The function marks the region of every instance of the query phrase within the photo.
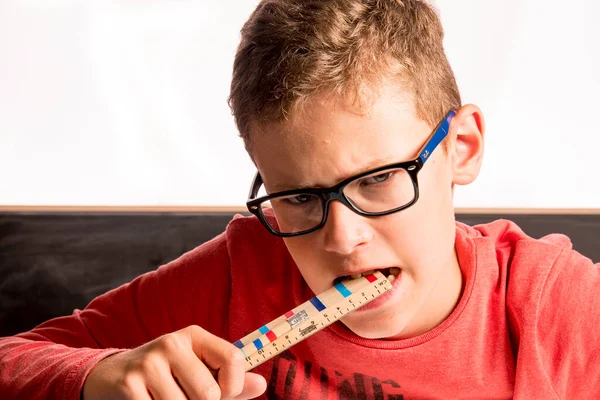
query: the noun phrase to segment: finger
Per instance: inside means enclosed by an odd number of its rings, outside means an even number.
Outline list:
[[[264,377],[258,374],[250,372],[246,372],[245,376],[243,389],[241,394],[234,399],[239,400],[252,399],[259,396],[265,392],[267,387],[267,383]]]
[[[221,396],[232,397],[222,394],[222,390],[217,383],[212,371],[202,362],[201,362],[193,352],[188,350],[187,352],[180,352],[172,357],[171,363],[173,374],[177,379],[180,385],[190,400],[213,399],[219,399]]]
[[[222,391],[222,395],[226,397],[232,397],[238,395],[243,389],[245,375],[244,366],[244,359],[240,350],[232,344],[197,327],[190,327],[189,331],[193,350],[197,357],[211,368],[217,371],[217,379]]]
[[[152,400],[188,400],[185,394],[176,382],[174,377],[171,374],[170,377],[156,377],[153,379],[147,381],[148,392],[152,395]]]
[[[217,379],[222,392],[223,396],[228,397],[234,397],[240,394],[243,390],[245,378],[244,359],[240,350],[236,347],[226,342],[227,349],[223,349],[224,356],[224,360],[218,368]]]
[[[145,382],[143,378],[139,375],[129,374],[131,375],[126,376],[123,383],[123,388],[125,397],[127,398],[139,400],[152,400],[152,396],[149,392]]]
[[[145,374],[145,381],[148,391],[154,400],[187,400],[186,396],[176,381],[176,379],[173,375],[170,367],[166,360],[158,357],[150,357],[143,367]]]

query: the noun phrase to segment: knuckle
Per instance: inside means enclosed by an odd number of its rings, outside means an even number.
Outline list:
[[[200,326],[196,325],[191,325],[184,329],[186,329],[192,337],[195,336],[202,335],[205,331]]]
[[[239,349],[234,347],[230,349],[226,352],[226,356],[231,364],[235,366],[242,365],[245,359],[242,353]]]
[[[132,398],[138,390],[140,383],[140,377],[138,374],[130,373],[126,373],[122,378],[120,384],[122,393],[128,398]]]
[[[179,335],[175,334],[169,334],[161,337],[159,347],[164,351],[168,353],[178,351],[182,349],[183,345],[182,340]]]
[[[149,375],[153,375],[160,371],[162,365],[164,361],[161,355],[153,352],[146,354],[140,361],[139,366],[141,371],[145,374]]]

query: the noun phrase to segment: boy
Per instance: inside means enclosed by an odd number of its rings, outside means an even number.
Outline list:
[[[597,265],[571,249],[570,241],[557,234],[535,241],[506,220],[472,228],[454,221],[453,186],[473,182],[482,162],[484,122],[478,107],[462,104],[442,46],[443,33],[437,15],[426,2],[410,0],[263,0],[245,25],[234,66],[230,103],[242,138],[258,170],[248,207],[257,217],[234,218],[224,234],[168,264],[94,300],[85,310],[47,322],[32,331],[0,340],[1,390],[11,398],[132,399],[304,398],[317,399],[352,398],[598,398],[599,340],[597,336],[600,279]],[[348,276],[363,274],[376,269],[394,277],[392,291],[250,372],[244,373],[242,353],[231,343]]]

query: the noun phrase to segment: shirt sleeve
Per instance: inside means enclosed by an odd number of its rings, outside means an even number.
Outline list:
[[[546,372],[546,375],[559,398],[565,399],[578,398],[600,398],[600,380],[596,379],[600,371],[600,336],[597,330],[600,325],[600,264],[594,264],[591,260],[568,248],[560,253],[549,272],[539,298],[539,312],[537,316],[536,333],[538,344],[538,357]]]
[[[230,264],[225,233],[214,239],[185,254],[176,260],[142,276],[93,300],[84,310],[75,310],[72,315],[53,319],[42,324],[30,331],[10,337],[0,338],[0,392],[3,398],[42,398],[79,399],[86,376],[98,361],[116,352],[137,347],[162,335],[195,324],[220,337],[225,326],[231,288]]]

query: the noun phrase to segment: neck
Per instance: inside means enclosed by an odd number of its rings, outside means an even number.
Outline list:
[[[459,303],[464,287],[464,280],[455,249],[453,250],[450,265],[443,270],[447,272],[438,279],[438,282],[431,292],[427,300],[418,312],[429,317],[420,320],[418,325],[408,326],[402,333],[403,338],[415,337],[430,331],[447,319]]]

